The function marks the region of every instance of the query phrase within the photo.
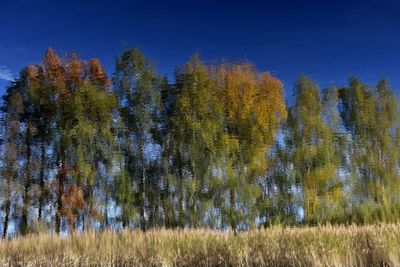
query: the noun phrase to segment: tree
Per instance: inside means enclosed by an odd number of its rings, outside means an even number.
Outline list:
[[[260,193],[260,189],[257,184],[255,178],[265,174],[267,164],[266,153],[271,147],[274,142],[276,132],[280,124],[286,117],[286,111],[281,82],[267,73],[260,73],[250,64],[224,64],[214,69],[214,75],[219,86],[220,98],[224,107],[225,119],[225,131],[228,136],[225,145],[227,152],[224,157],[225,165],[224,169],[225,185],[229,193],[229,206],[226,217],[232,230],[235,232],[240,223],[241,228],[245,228],[254,224],[255,208],[255,202]]]
[[[376,96],[377,94],[376,109],[377,137],[375,143],[375,150],[378,156],[378,163],[374,165],[375,168],[374,175],[380,178],[379,187],[380,185],[379,192],[383,206],[386,210],[386,218],[382,218],[393,222],[399,215],[397,212],[399,203],[399,197],[396,195],[400,188],[398,168],[399,154],[399,150],[394,148],[398,147],[397,139],[396,135],[399,128],[399,117],[396,97],[394,93],[389,87],[387,81],[383,79],[379,81],[376,87]]]
[[[381,80],[378,84],[375,91],[364,85],[360,81],[355,78],[351,78],[348,88],[341,89],[341,97],[344,103],[344,109],[342,113],[346,127],[352,135],[352,148],[350,156],[352,161],[352,175],[353,179],[352,183],[353,193],[355,200],[354,213],[354,221],[359,222],[381,221],[392,220],[397,217],[396,207],[391,205],[398,201],[395,192],[398,187],[397,181],[398,179],[397,165],[398,151],[393,147],[396,147],[396,133],[398,125],[398,118],[397,101],[393,93],[389,88],[386,80]]]
[[[219,178],[215,174],[216,162],[221,145],[219,141],[224,138],[223,125],[223,112],[221,104],[218,100],[217,89],[215,82],[210,79],[208,71],[196,54],[185,66],[183,70],[177,72],[176,83],[177,96],[175,110],[175,114],[172,119],[174,138],[175,141],[172,156],[174,165],[171,170],[170,177],[173,177],[178,196],[177,202],[178,208],[178,226],[182,227],[186,226],[197,227],[206,225],[206,218],[211,219],[212,215],[208,213],[212,206],[212,199],[215,180]]]
[[[298,206],[296,202],[296,195],[294,189],[294,182],[291,175],[292,171],[290,167],[291,163],[287,144],[285,142],[283,133],[286,131],[286,125],[283,125],[282,130],[274,145],[267,154],[268,163],[266,173],[264,176],[260,176],[257,180],[261,189],[261,194],[257,200],[257,208],[259,215],[260,223],[265,227],[274,224],[292,224],[296,223]]]
[[[149,168],[152,156],[151,153],[157,153],[149,150],[154,144],[153,132],[158,126],[156,123],[160,105],[160,95],[162,80],[155,71],[154,68],[138,49],[131,49],[125,51],[117,58],[116,67],[113,79],[114,85],[120,104],[120,113],[122,122],[121,137],[121,145],[124,156],[124,164],[121,175],[119,176],[120,184],[127,185],[133,184],[138,186],[137,197],[140,220],[139,225],[142,230],[146,230],[148,225],[148,206],[153,204],[148,203],[149,198],[148,193],[150,190],[148,186],[157,186],[157,184],[149,180]],[[121,198],[118,202],[122,204],[131,198],[118,193]],[[132,179],[132,181],[121,181],[121,179]],[[125,207],[122,207],[123,212],[129,210]],[[123,219],[130,216],[122,214]],[[126,193],[130,194],[130,189]]]
[[[107,181],[108,170],[112,167],[113,160],[114,138],[112,131],[112,125],[113,113],[117,107],[117,102],[115,96],[106,90],[105,84],[92,84],[87,81],[77,88],[65,110],[65,114],[69,114],[65,119],[65,128],[62,134],[64,140],[69,140],[66,146],[70,154],[69,159],[70,165],[73,169],[72,177],[74,185],[83,188],[84,198],[87,209],[85,213],[88,219],[87,225],[91,227],[93,218],[101,220],[105,220],[102,215],[96,208],[96,202],[94,194],[96,188],[100,189]]]
[[[61,60],[53,49],[49,48],[46,53],[42,64],[28,67],[24,90],[28,109],[24,113],[24,121],[27,126],[32,125],[36,126],[34,143],[40,145],[39,197],[38,218],[41,219],[44,202],[52,188],[47,187],[45,182],[53,184],[56,189],[55,229],[58,234],[61,229],[61,218],[66,215],[64,207],[64,194],[71,192],[71,188],[78,186],[83,191],[89,219],[93,217],[93,193],[96,186],[95,177],[100,174],[100,165],[109,163],[112,157],[107,154],[112,142],[113,136],[110,129],[114,108],[116,104],[115,97],[108,91],[109,81],[98,59],[91,59],[88,63],[81,60],[74,54]],[[45,175],[46,167],[56,171],[56,178],[52,181],[45,181]],[[27,139],[30,135],[30,127],[25,127]],[[33,178],[30,170],[26,176],[30,182]],[[26,155],[27,167],[30,158],[28,149]],[[52,160],[48,162],[46,157],[48,153]],[[75,223],[70,227],[75,227]]]
[[[126,49],[116,60],[113,88],[99,59],[82,60],[75,54],[60,56],[49,47],[42,62],[23,68],[18,78],[8,86],[1,108],[0,179],[0,210],[3,222],[2,235],[37,233],[46,226],[58,233],[68,229],[71,234],[89,229],[122,228],[139,228],[145,230],[156,227],[229,228],[234,232],[277,224],[297,224],[395,222],[400,216],[399,179],[400,129],[397,99],[386,81],[382,80],[373,88],[352,77],[348,86],[340,89],[333,87],[320,91],[316,83],[306,76],[301,76],[295,84],[294,104],[286,110],[282,83],[267,72],[260,72],[250,63],[207,65],[196,55],[176,71],[173,85],[157,74],[154,65],[137,49]]]
[[[319,89],[315,83],[306,76],[300,76],[295,86],[295,103],[290,112],[290,116],[288,122],[290,126],[290,142],[292,146],[292,159],[295,178],[301,187],[303,202],[304,220],[308,223],[314,223],[323,221],[326,217],[328,211],[336,206],[342,196],[342,186],[338,177],[337,166],[338,162],[334,152],[333,139],[333,132],[324,122],[322,116],[322,106]]]
[[[2,125],[3,129],[2,138],[2,163],[1,167],[2,187],[2,206],[5,214],[2,235],[3,239],[7,236],[9,225],[11,220],[13,199],[15,199],[19,188],[19,173],[20,169],[18,163],[21,153],[22,136],[20,134],[20,118],[24,110],[24,105],[23,98],[21,94],[19,81],[17,81],[7,88],[7,92],[5,96],[3,96],[2,114]]]

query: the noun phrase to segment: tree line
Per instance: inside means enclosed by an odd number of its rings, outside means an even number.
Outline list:
[[[73,233],[89,229],[130,228],[145,230],[152,228],[197,228],[204,227],[237,231],[274,224],[364,223],[397,221],[400,217],[399,112],[396,96],[384,79],[373,88],[352,77],[344,88],[331,87],[321,91],[315,82],[306,76],[300,76],[294,86],[294,104],[286,106],[282,82],[267,72],[262,72],[249,62],[237,63],[223,62],[206,66],[196,54],[183,66],[176,68],[174,84],[156,72],[155,65],[137,49],[127,49],[117,57],[113,74],[109,78],[98,59],[82,60],[75,54],[59,56],[49,47],[40,63],[25,67],[18,78],[7,87],[1,108],[0,185],[0,212],[3,236],[49,231]]]

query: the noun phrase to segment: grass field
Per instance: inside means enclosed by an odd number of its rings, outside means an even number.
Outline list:
[[[235,236],[220,232],[208,230],[155,230],[144,233],[137,231],[129,231],[117,232],[106,231],[101,233],[89,232],[70,238],[61,238],[55,235],[36,235],[0,241],[0,266],[197,266],[327,266],[400,266],[400,224],[384,224],[367,226],[331,226],[287,228],[276,226],[263,230],[255,230],[239,234]]]

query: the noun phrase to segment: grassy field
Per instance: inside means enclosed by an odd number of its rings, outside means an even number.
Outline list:
[[[384,224],[368,226],[332,226],[289,228],[275,226],[264,230],[255,230],[235,236],[210,230],[155,230],[144,233],[136,231],[126,231],[118,233],[107,231],[101,233],[89,232],[70,238],[61,238],[55,235],[36,235],[0,241],[0,266],[197,266],[322,266],[400,266],[400,224]]]

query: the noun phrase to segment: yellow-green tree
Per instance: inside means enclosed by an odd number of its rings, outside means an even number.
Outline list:
[[[136,191],[136,205],[139,211],[139,225],[141,229],[146,230],[149,223],[149,214],[152,209],[154,217],[158,211],[154,202],[150,203],[150,192],[154,192],[153,196],[158,194],[158,182],[154,180],[155,176],[151,176],[150,173],[152,158],[158,158],[150,153],[156,154],[155,150],[149,152],[149,147],[153,147],[155,144],[154,132],[158,129],[158,120],[160,105],[160,94],[164,80],[157,74],[153,65],[138,49],[128,49],[117,58],[115,71],[113,79],[114,89],[117,94],[120,106],[119,110],[122,122],[120,131],[121,141],[120,139],[124,162],[117,185],[118,189],[122,185],[131,187],[131,189],[121,188],[121,191],[117,193],[119,203],[126,206],[122,207],[123,212],[133,212],[130,206],[133,199],[130,195],[132,191]],[[126,226],[134,214],[122,214],[123,219],[123,225]],[[137,187],[137,190],[133,190],[132,187]]]
[[[169,177],[173,178],[177,189],[178,227],[189,226],[193,227],[204,226],[213,216],[210,212],[213,206],[212,199],[215,187],[220,179],[216,170],[216,164],[224,134],[223,129],[223,118],[222,105],[218,98],[218,90],[215,81],[211,80],[207,69],[196,54],[177,74],[175,114],[172,118],[175,145],[172,156],[174,160],[174,169],[178,171],[174,174],[170,173]]]
[[[333,132],[324,121],[322,115],[322,105],[319,88],[312,80],[305,76],[301,76],[295,86],[295,105],[291,108],[288,122],[290,126],[290,140],[292,148],[292,156],[293,170],[296,182],[300,187],[302,194],[302,201],[304,216],[304,220],[309,223],[319,222],[325,220],[330,210],[335,209],[343,196],[342,185],[338,178],[338,162],[333,143]]]
[[[353,209],[353,219],[357,222],[364,222],[394,220],[398,217],[396,203],[398,206],[398,197],[396,193],[399,188],[397,167],[398,157],[397,142],[398,116],[397,101],[393,91],[391,91],[386,81],[382,80],[378,83],[375,90],[373,90],[355,78],[351,78],[349,86],[341,90],[341,97],[344,104],[343,115],[345,125],[352,137],[351,148],[350,152],[353,195],[354,202]]]

